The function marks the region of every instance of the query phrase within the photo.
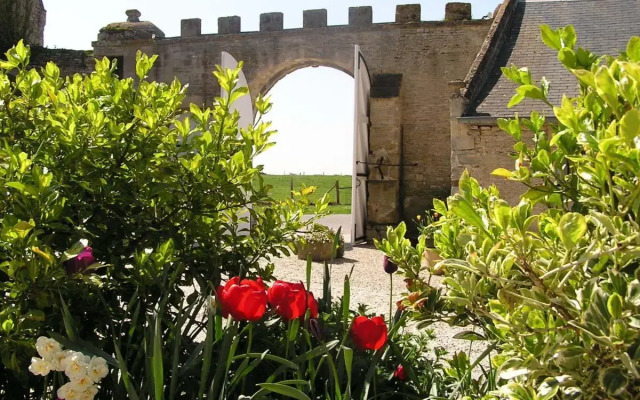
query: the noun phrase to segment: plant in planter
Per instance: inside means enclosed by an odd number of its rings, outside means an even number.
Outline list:
[[[336,232],[328,227],[320,224],[314,224],[311,230],[303,234],[297,244],[297,254],[299,259],[307,259],[310,254],[313,261],[327,261],[336,258],[340,258],[344,256],[344,238],[340,231]]]

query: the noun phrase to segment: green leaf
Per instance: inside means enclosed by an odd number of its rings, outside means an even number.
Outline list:
[[[497,168],[491,172],[491,176],[492,175],[498,176],[506,178],[511,178],[513,175],[512,171],[509,170],[504,168]]]
[[[156,400],[160,400],[164,398],[164,376],[162,352],[163,352],[162,339],[161,317],[156,314],[155,317],[155,325],[153,333],[152,346],[151,364],[154,393],[154,397]]]
[[[561,29],[561,33],[562,41],[564,47],[562,48],[568,48],[573,49],[575,46],[577,40],[577,36],[574,28],[573,25],[567,25],[567,26]]]
[[[548,25],[542,24],[540,27],[541,35],[543,42],[549,47],[555,50],[559,51],[562,47],[561,38],[559,32],[551,29]]]
[[[609,298],[607,304],[607,308],[612,317],[618,319],[622,316],[623,302],[622,297],[617,293],[613,293]]]
[[[576,67],[576,61],[577,61],[575,53],[572,49],[565,47],[560,50],[558,54],[558,58],[561,63],[567,67],[567,68],[572,69]]]
[[[534,85],[524,85],[517,88],[517,92],[524,97],[534,99],[546,101],[546,97],[543,92],[540,88]]]
[[[507,105],[507,108],[511,108],[515,106],[521,102],[523,99],[524,101],[525,96],[520,93],[516,93],[511,99]]]
[[[629,382],[625,372],[622,368],[618,367],[610,367],[600,371],[599,378],[600,383],[609,396],[618,396],[625,392],[627,386]]]
[[[453,336],[454,339],[458,339],[472,341],[483,341],[487,340],[484,336],[478,333],[471,331],[462,331],[464,332],[460,332]]]
[[[469,201],[461,197],[455,197],[450,200],[450,207],[452,212],[459,217],[463,219],[468,223],[477,227],[483,230],[486,230],[485,222],[483,221],[482,217],[478,214]]]
[[[637,138],[640,133],[640,110],[633,108],[625,113],[620,122],[620,133],[625,139],[627,143],[632,144],[635,138]]]
[[[596,85],[597,92],[614,111],[617,111],[618,107],[619,107],[618,94],[615,81],[608,67],[603,66],[598,69],[595,75]]]
[[[271,392],[283,395],[292,398],[300,400],[311,400],[308,396],[301,391],[295,388],[285,385],[278,383],[262,383],[257,385]]]
[[[594,74],[591,71],[583,69],[573,69],[571,72],[577,77],[579,81],[588,86],[594,88],[596,87]]]
[[[561,219],[557,228],[557,233],[565,247],[570,250],[574,248],[577,243],[584,235],[587,229],[586,219],[581,214],[575,213],[566,213]]]
[[[640,62],[640,37],[634,36],[629,41],[627,45],[626,52],[629,59],[634,62]]]

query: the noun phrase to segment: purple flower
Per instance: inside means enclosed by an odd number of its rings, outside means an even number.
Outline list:
[[[309,321],[309,327],[312,334],[318,341],[322,341],[324,340],[324,336],[322,328],[320,325],[319,321],[315,318],[311,318]]]
[[[383,268],[386,273],[391,274],[395,273],[398,269],[398,266],[389,259],[387,255],[384,255],[383,260]]]
[[[72,275],[84,272],[88,267],[97,262],[95,258],[92,253],[92,247],[86,246],[77,256],[68,260],[64,262],[65,269],[68,275]]]

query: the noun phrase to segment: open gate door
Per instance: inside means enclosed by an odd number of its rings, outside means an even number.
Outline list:
[[[368,166],[367,162],[369,150],[369,99],[371,84],[369,73],[366,63],[358,45],[355,45],[354,75],[355,87],[354,135],[354,144],[353,149],[354,153],[352,181],[352,226],[351,239],[352,243],[364,240],[366,236],[367,198],[367,188]]]
[[[254,123],[254,114],[250,91],[248,91],[246,95],[240,97],[234,101],[230,108],[230,112],[237,110],[239,114],[238,129],[238,136],[241,128],[246,128]],[[223,51],[221,54],[221,66],[224,70],[237,68],[238,64],[234,57],[228,53]],[[239,231],[242,234],[246,233],[253,229],[254,222],[251,218],[251,214],[249,214],[249,222],[241,224]],[[248,87],[248,83],[243,71],[240,71],[237,87]],[[221,88],[221,97],[228,96],[225,90]],[[246,208],[252,208],[252,204],[247,204]]]
[[[231,106],[230,112],[237,110],[239,113],[240,118],[238,123],[239,128],[245,128],[248,126],[253,124],[254,114],[250,93],[247,94],[237,99]],[[221,57],[221,67],[226,70],[227,68],[232,69],[237,68],[238,64],[234,57],[228,53],[223,51]],[[237,87],[249,87],[243,71],[240,71],[239,80]],[[221,88],[221,96],[223,97],[227,95],[225,90]]]

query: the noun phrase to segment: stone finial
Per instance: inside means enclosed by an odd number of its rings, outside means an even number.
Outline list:
[[[452,2],[454,3],[447,3],[445,9],[445,21],[454,21],[471,20],[472,16],[471,3]]]
[[[303,28],[319,28],[327,26],[327,9],[318,9],[314,10],[303,10]]]
[[[421,4],[408,4],[406,5],[397,5],[396,10],[395,23],[406,23],[421,22]]]
[[[279,12],[274,12],[270,13],[266,13],[260,14],[260,32],[271,31],[279,31],[283,30],[283,13]]]
[[[185,19],[181,20],[181,37],[195,37],[201,35],[201,19],[197,18],[191,19]]]
[[[139,10],[135,9],[130,9],[125,12],[127,16],[128,17],[127,22],[140,22],[141,13]]]
[[[227,17],[218,17],[218,34],[226,34],[241,33],[241,16],[229,16]]]
[[[372,24],[372,6],[362,6],[360,7],[349,7],[349,26],[367,26]]]

